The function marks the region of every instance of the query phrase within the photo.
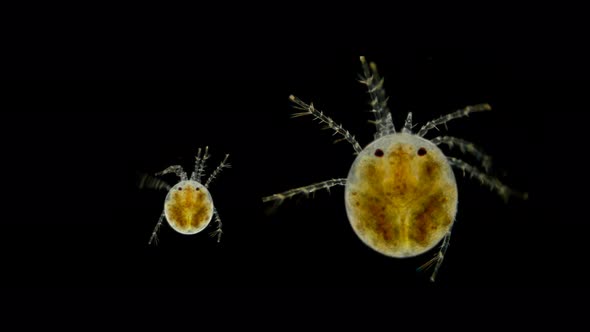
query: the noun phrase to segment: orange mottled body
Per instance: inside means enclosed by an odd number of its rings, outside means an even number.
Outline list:
[[[368,246],[385,255],[395,257],[409,257],[421,254],[435,246],[451,228],[457,209],[457,189],[454,176],[446,157],[434,144],[420,137],[405,132],[382,137],[365,148],[358,156],[352,166],[348,176],[345,194],[345,198],[348,217],[355,232]]]
[[[199,232],[205,228],[211,220],[213,215],[213,201],[206,187],[195,181],[181,181],[170,190],[166,198],[165,205],[165,212],[166,218],[171,227],[182,234],[194,234]]]

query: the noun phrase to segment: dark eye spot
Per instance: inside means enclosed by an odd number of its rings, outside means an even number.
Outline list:
[[[198,191],[201,189],[198,187],[195,189]]]
[[[382,157],[384,154],[383,150],[379,149],[378,148],[375,152],[375,156],[380,157]]]
[[[182,191],[182,187],[178,187],[179,192],[181,189]]]
[[[426,149],[422,147],[422,149],[421,147],[418,151],[418,155],[420,156],[424,156],[427,152]]]

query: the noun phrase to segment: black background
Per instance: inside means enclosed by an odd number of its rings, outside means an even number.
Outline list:
[[[32,55],[11,68],[9,77],[49,79],[6,83],[2,92],[5,193],[0,252],[6,284],[30,287],[316,287],[480,287],[583,286],[587,225],[578,215],[585,206],[575,179],[582,166],[571,157],[585,152],[574,147],[584,132],[571,129],[581,123],[583,107],[571,98],[584,91],[583,70],[575,62],[581,55],[548,57],[545,49],[511,44],[408,46],[349,47],[354,42],[320,47],[292,39],[270,39],[264,46],[241,41],[206,43],[177,48],[178,39],[165,46],[136,48],[124,44],[124,39],[109,49],[89,50],[81,46],[75,56],[47,55],[38,63]],[[287,95],[293,94],[313,104],[352,132],[363,146],[371,141],[374,130],[364,87],[358,83],[359,54],[377,63],[384,78],[396,127],[400,129],[408,110],[419,124],[470,104],[489,102],[494,110],[451,122],[447,133],[476,143],[493,156],[497,173],[508,186],[529,192],[529,201],[512,200],[507,204],[483,186],[458,174],[459,208],[450,248],[435,285],[428,282],[427,274],[414,272],[431,254],[403,260],[389,258],[372,251],[355,236],[346,218],[342,188],[317,193],[313,199],[295,199],[284,203],[274,214],[267,214],[262,196],[332,178],[345,177],[354,158],[352,148],[345,142],[334,144],[331,134],[309,118],[289,119],[293,110]],[[229,152],[232,168],[224,171],[210,188],[225,227],[221,245],[203,233],[183,237],[164,224],[158,247],[146,245],[163,206],[166,193],[136,188],[136,172],[154,173],[174,164],[181,164],[190,174],[197,148],[210,146],[209,171]],[[52,81],[56,78],[133,79],[137,80]],[[457,150],[442,149],[450,155],[461,156]],[[164,177],[172,185],[176,179]]]

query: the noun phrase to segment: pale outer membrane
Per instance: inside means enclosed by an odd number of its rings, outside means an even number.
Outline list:
[[[166,219],[169,225],[176,231],[182,234],[189,235],[198,233],[208,226],[211,220],[213,215],[213,211],[214,207],[212,198],[207,188],[200,183],[196,181],[190,180],[182,181],[178,183],[171,188],[168,193],[165,200],[165,210]],[[201,227],[196,227],[188,229],[181,229],[177,227],[175,223],[170,222],[170,217],[168,213],[168,209],[166,207],[168,202],[172,199],[171,194],[176,191],[178,191],[179,186],[184,190],[188,187],[192,187],[195,191],[198,187],[199,190],[205,193],[207,198],[205,203],[209,208],[210,213],[207,222],[202,223]]]
[[[358,154],[349,171],[346,183],[345,192],[345,202],[348,219],[355,233],[367,246],[380,253],[390,257],[401,258],[413,257],[424,253],[430,250],[438,244],[453,225],[457,209],[456,180],[452,168],[443,152],[433,143],[419,136],[407,133],[398,133],[384,136],[374,141],[366,147]],[[361,234],[357,228],[358,221],[356,220],[352,211],[357,208],[352,206],[348,199],[351,188],[356,183],[364,180],[357,177],[356,173],[357,165],[368,158],[375,158],[375,150],[380,149],[383,151],[385,156],[399,144],[407,144],[413,146],[415,151],[422,147],[426,149],[428,154],[434,154],[436,160],[441,163],[443,170],[443,180],[452,186],[455,190],[455,201],[451,204],[451,208],[447,211],[450,215],[451,219],[451,223],[443,230],[434,236],[429,246],[422,248],[406,248],[402,250],[387,250],[376,246],[372,242],[366,235]]]

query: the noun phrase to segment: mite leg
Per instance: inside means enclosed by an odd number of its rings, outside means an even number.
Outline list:
[[[346,178],[341,178],[337,179],[333,179],[317,183],[303,187],[293,189],[280,193],[269,196],[262,198],[263,202],[275,201],[279,204],[285,200],[294,196],[303,194],[307,196],[312,193],[318,190],[323,189],[329,190],[331,187],[339,185],[344,186],[346,183]]]
[[[162,213],[151,235],[148,245],[151,245],[153,241],[157,246],[158,241],[157,234],[157,233],[159,230],[165,217],[165,213],[163,210]]]
[[[362,148],[353,136],[339,124],[335,123],[332,119],[325,115],[320,111],[314,108],[313,104],[308,105],[304,102],[295,96],[292,95],[288,98],[293,102],[299,106],[297,107],[305,112],[296,113],[291,117],[297,117],[309,115],[312,115],[314,119],[316,119],[325,124],[327,129],[331,129],[335,131],[334,135],[340,134],[343,138],[336,141],[345,140],[349,142],[353,147],[356,153],[357,154],[361,152]]]
[[[476,168],[459,159],[451,157],[448,157],[449,162],[452,166],[462,170],[464,175],[466,172],[469,173],[470,177],[474,177],[480,180],[481,183],[487,186],[492,190],[496,191],[506,202],[510,196],[515,196],[525,200],[528,199],[528,193],[522,193],[511,189],[505,185],[500,182],[497,178],[490,176],[480,171]]]
[[[227,160],[229,156],[229,154],[226,154],[225,157],[218,167],[213,171],[206,182],[204,186],[207,188],[208,188],[210,184],[218,175],[222,170],[224,168],[231,168],[231,164],[227,163]]]
[[[183,181],[189,180],[188,179],[187,175],[184,171],[180,165],[174,165],[169,167],[162,171],[155,174],[156,176],[163,175],[170,173],[174,173],[175,174]]]
[[[481,164],[487,173],[491,169],[492,157],[486,154],[478,147],[472,143],[458,138],[447,136],[438,136],[430,141],[436,145],[445,144],[452,148],[456,146],[460,148],[461,152],[470,154],[474,156]]]
[[[191,180],[199,182],[201,181],[201,177],[203,176],[206,164],[206,160],[209,159],[210,155],[208,153],[208,146],[206,146],[204,152],[205,153],[201,156],[202,149],[200,147],[198,150],[195,163],[195,169],[193,173],[191,175]]]
[[[216,209],[214,209],[214,213],[215,221],[217,224],[217,229],[210,233],[211,238],[212,237],[217,237],[217,241],[219,244],[222,234],[223,234],[222,227],[222,223],[218,213]]]
[[[434,270],[430,278],[430,282],[434,282],[440,267],[444,259],[444,257],[449,246],[452,228],[445,234],[443,241],[438,252],[436,253],[434,257],[420,267],[419,266],[418,271],[422,271],[430,268],[434,263]]]
[[[491,110],[491,106],[488,104],[478,104],[476,105],[468,106],[463,109],[457,111],[428,122],[421,128],[417,134],[418,136],[423,137],[430,129],[437,128],[436,126],[441,124],[445,124],[450,121],[458,118],[465,117],[474,112],[489,111]]]
[[[402,130],[403,133],[412,133],[412,112],[409,112],[408,114],[405,122],[404,127]]]
[[[370,97],[370,104],[372,108],[371,112],[375,114],[375,120],[374,122],[377,128],[377,132],[375,135],[375,140],[386,135],[391,134],[396,132],[393,123],[391,114],[387,106],[387,97],[383,86],[385,81],[378,75],[376,64],[372,62],[367,64],[365,57],[361,55],[360,59],[363,70],[360,82],[367,86]]]
[[[140,189],[146,189],[144,188],[160,190],[164,189],[168,191],[172,188],[171,187],[168,183],[160,179],[154,177],[145,173],[138,173],[138,179],[137,184]]]

